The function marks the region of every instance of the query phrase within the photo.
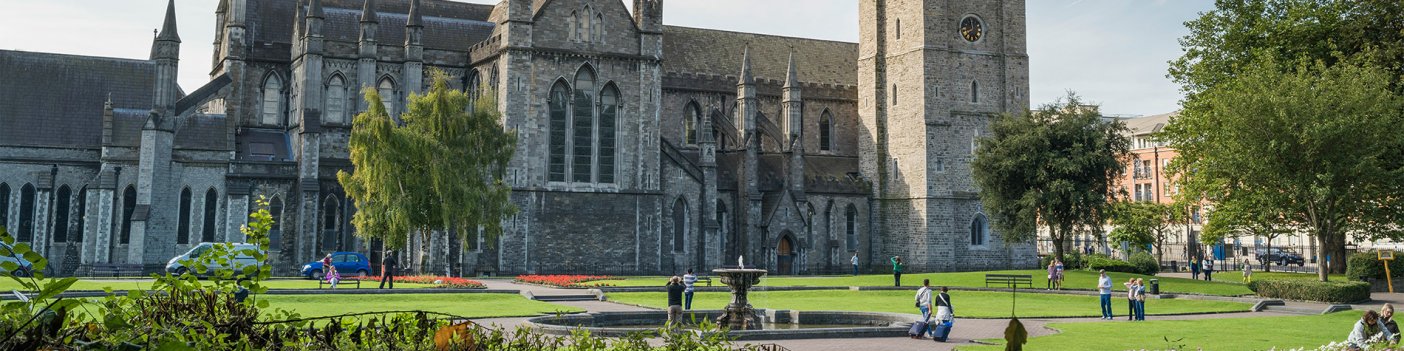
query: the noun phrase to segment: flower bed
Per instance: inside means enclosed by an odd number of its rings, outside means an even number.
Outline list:
[[[515,278],[517,282],[552,286],[564,288],[586,288],[612,286],[612,284],[600,283],[590,283],[594,281],[609,280],[614,278],[609,276],[597,275],[520,275]]]
[[[487,287],[483,283],[476,281],[462,278],[454,277],[423,275],[415,275],[413,276],[398,276],[394,277],[394,282],[435,285],[439,288],[478,289]],[[342,279],[359,279],[367,281],[379,281],[381,277],[375,276],[356,277],[345,277]]]

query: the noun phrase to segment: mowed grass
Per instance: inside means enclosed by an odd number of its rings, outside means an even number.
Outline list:
[[[816,311],[857,311],[919,314],[914,305],[914,291],[807,290],[803,291],[754,291],[749,294],[749,302],[757,308]],[[1022,317],[1100,317],[1099,297],[1094,296],[1023,293],[1017,295],[1018,315]],[[1003,318],[1011,315],[1011,294],[1007,292],[963,291],[950,291],[950,295],[957,317],[986,318]],[[1248,304],[1232,302],[1172,299],[1147,300],[1147,315],[1222,312],[1247,312],[1252,306]],[[606,296],[613,301],[661,309],[666,307],[666,292],[630,292],[626,293],[610,293]],[[721,309],[730,302],[730,294],[721,292],[698,292],[694,297],[692,308],[706,310]],[[1125,315],[1127,306],[1125,299],[1115,299],[1112,306],[1118,315]]]
[[[1089,322],[1050,323],[1046,326],[1061,331],[1056,334],[1031,338],[1024,346],[1025,350],[1051,351],[1172,349],[1187,350],[1266,350],[1275,348],[1281,350],[1301,348],[1311,350],[1334,341],[1343,341],[1361,315],[1361,311],[1348,311],[1324,315],[1280,317],[1261,317],[1191,320],[1153,320],[1132,323],[1119,321],[1107,323]],[[994,346],[961,346],[956,349],[963,351],[1004,351],[1003,339],[988,339],[981,341],[998,344]],[[953,332],[958,335],[960,328],[958,322]]]
[[[514,317],[583,312],[581,308],[529,300],[517,294],[479,293],[468,293],[464,294],[384,294],[362,295],[264,295],[259,298],[269,301],[271,308],[279,308],[299,313],[304,317],[316,317],[367,312],[408,311],[422,310],[442,313],[471,318]]]
[[[1194,294],[1228,296],[1248,295],[1253,293],[1237,279],[1230,282],[1220,281],[1211,282],[1181,278],[1148,276],[1137,274],[1112,272],[1108,274],[1113,280],[1113,288],[1117,291],[1126,291],[1122,284],[1130,278],[1159,279],[1161,292],[1168,293]],[[930,279],[932,286],[974,287],[985,287],[985,274],[1009,274],[1032,275],[1035,289],[1046,288],[1046,270],[1014,270],[1003,271],[904,274],[902,278],[904,286],[920,286],[922,279]],[[764,277],[761,279],[760,286],[893,286],[893,279],[892,275],[860,275],[856,276]],[[1095,289],[1098,276],[1098,272],[1084,271],[1069,271],[1065,273],[1064,289],[1091,290]],[[666,283],[667,277],[625,277],[617,280],[607,280],[598,282],[620,286],[662,286]],[[719,278],[714,276],[713,286],[725,286],[720,283]],[[1255,274],[1254,279],[1261,279]]]
[[[109,288],[113,290],[143,290],[150,289],[154,282],[150,279],[113,279],[91,278],[81,278],[71,286],[67,291],[99,291]],[[289,278],[285,279],[266,280],[262,283],[271,289],[318,289],[318,281],[313,280]],[[7,277],[0,278],[0,291],[23,290],[23,286]],[[403,283],[396,282],[395,289],[409,289],[430,288],[434,285]],[[364,288],[378,288],[378,281],[364,281],[360,287]],[[354,289],[354,285],[350,285],[350,282],[344,280],[339,286],[339,289]],[[212,285],[212,281],[206,280],[201,281]],[[40,280],[41,286],[45,282]]]

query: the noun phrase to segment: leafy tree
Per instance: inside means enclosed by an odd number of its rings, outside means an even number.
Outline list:
[[[1163,247],[1169,238],[1171,226],[1176,220],[1175,207],[1157,202],[1131,201],[1129,202],[1118,202],[1114,204],[1110,223],[1115,227],[1109,234],[1111,239],[1137,247],[1143,247],[1148,244],[1153,244],[1158,261],[1163,261]]]
[[[1170,77],[1182,85],[1191,100],[1199,93],[1233,78],[1239,70],[1252,64],[1258,55],[1269,55],[1283,62],[1304,58],[1334,66],[1344,58],[1355,57],[1393,72],[1404,72],[1404,2],[1396,0],[1217,0],[1213,10],[1202,13],[1199,18],[1184,23],[1191,32],[1179,41],[1185,52],[1183,56],[1171,62]],[[1390,78],[1396,92],[1404,92],[1404,85],[1400,84],[1402,76],[1397,75]]]
[[[1214,208],[1205,225],[1202,237],[1206,242],[1222,242],[1224,239],[1238,237],[1243,235],[1266,238],[1268,252],[1272,251],[1271,241],[1280,236],[1291,232],[1291,228],[1296,227],[1288,222],[1288,217],[1271,205],[1273,200],[1250,198],[1246,198],[1254,194],[1247,192],[1230,191],[1221,196],[1234,196],[1245,197],[1241,200],[1227,201]],[[1271,262],[1262,262],[1265,270],[1270,271]]]
[[[1404,121],[1398,98],[1389,90],[1390,72],[1347,59],[1331,66],[1322,61],[1298,61],[1286,65],[1270,54],[1261,54],[1235,77],[1220,82],[1185,101],[1183,111],[1161,134],[1180,154],[1171,169],[1181,177],[1182,199],[1207,200],[1231,214],[1262,210],[1265,217],[1280,212],[1284,223],[1307,231],[1319,242],[1318,261],[1323,263],[1329,253],[1338,262],[1345,261],[1344,246],[1347,232],[1364,239],[1400,237],[1404,191],[1399,153],[1404,141],[1396,130]],[[1326,280],[1328,271],[1342,273],[1345,265],[1338,264],[1320,271],[1320,280]]]
[[[354,172],[338,172],[338,179],[358,209],[352,221],[361,237],[383,239],[388,249],[402,247],[413,232],[425,235],[436,229],[453,229],[462,236],[481,228],[489,238],[502,232],[500,219],[516,211],[509,198],[510,188],[503,180],[516,143],[516,134],[503,128],[493,94],[482,94],[470,111],[470,98],[463,92],[449,88],[447,75],[435,71],[432,86],[426,94],[410,96],[406,111],[400,115],[405,125],[397,125],[387,114],[376,89],[365,89],[365,98],[371,109],[355,117],[349,143]]]
[[[1025,242],[1035,239],[1037,225],[1046,224],[1055,247],[1055,257],[1063,259],[1064,244],[1075,231],[1099,228],[1104,224],[1115,183],[1126,170],[1122,162],[1128,155],[1130,142],[1123,134],[1125,127],[1121,122],[1104,122],[1095,107],[1087,106],[1072,92],[1066,97],[1019,116],[1000,115],[991,126],[992,135],[980,139],[972,169],[985,208],[1006,242]]]

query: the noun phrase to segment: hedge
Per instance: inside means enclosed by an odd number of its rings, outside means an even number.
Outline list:
[[[1361,252],[1352,254],[1348,257],[1346,274],[1349,279],[1362,281],[1377,280],[1383,280],[1385,277],[1385,271],[1382,264],[1377,258],[1377,254],[1373,252]],[[1397,259],[1390,262],[1390,273],[1394,278],[1404,277],[1404,260]]]
[[[1089,270],[1105,270],[1109,272],[1141,273],[1139,267],[1125,261],[1110,258],[1103,255],[1089,255],[1087,258],[1087,266]]]
[[[1260,297],[1322,302],[1329,303],[1353,303],[1370,300],[1370,283],[1355,281],[1333,281],[1323,282],[1312,280],[1275,279],[1254,280],[1247,286]]]
[[[1158,260],[1149,253],[1142,251],[1131,255],[1129,262],[1136,267],[1138,273],[1146,275],[1156,275],[1159,271],[1160,266]]]
[[[1064,253],[1063,260],[1065,270],[1081,269],[1086,267],[1086,262],[1083,255],[1079,252],[1075,251],[1068,251]],[[1050,261],[1055,257],[1052,255],[1048,255],[1040,257],[1040,268],[1046,269]]]

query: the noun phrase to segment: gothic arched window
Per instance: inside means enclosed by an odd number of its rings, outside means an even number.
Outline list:
[[[180,194],[178,223],[177,234],[177,244],[185,245],[189,243],[190,235],[192,200],[192,193],[188,187],[183,189]]]
[[[53,227],[54,233],[51,240],[55,243],[62,243],[68,241],[70,212],[71,206],[71,190],[67,185],[63,185],[59,189],[56,196],[56,202],[53,221]]]
[[[395,83],[389,78],[387,77],[380,80],[377,86],[377,90],[387,115],[392,116],[396,116],[396,102],[398,101]]]
[[[684,252],[688,226],[687,206],[683,199],[679,198],[674,202],[673,211],[673,252]]]
[[[857,236],[857,211],[855,205],[849,204],[845,211],[845,221],[846,225],[845,229],[847,246],[850,251],[856,251],[858,243]]]
[[[76,225],[69,235],[69,242],[80,243],[83,241],[83,235],[85,230],[86,214],[86,187],[80,189],[78,196],[78,205]],[[4,223],[1,220],[0,223]]]
[[[598,165],[596,181],[600,183],[614,183],[615,175],[616,131],[618,110],[621,104],[620,95],[616,87],[611,83],[606,85],[601,94],[600,103],[599,120],[597,128],[598,155],[597,160]]]
[[[283,210],[283,202],[279,197],[275,196],[269,201],[269,213],[274,222],[268,233],[269,243],[269,250],[280,250],[282,238],[281,235],[281,228],[283,224],[283,220],[282,216]]]
[[[580,35],[578,23],[580,21],[578,12],[573,11],[567,19],[567,25],[569,32],[568,38],[573,41],[577,41],[580,40]]]
[[[978,82],[972,80],[971,85],[971,103],[979,103],[979,89]]]
[[[700,110],[695,102],[690,102],[685,108],[683,119],[683,125],[684,143],[688,145],[698,144],[697,126],[699,125]]]
[[[593,141],[594,133],[595,74],[588,65],[580,69],[575,76],[572,127],[572,139],[573,155],[571,164],[572,182],[591,182]]]
[[[333,250],[336,246],[336,240],[339,236],[339,226],[338,217],[340,210],[340,205],[335,195],[331,195],[326,198],[324,202],[322,214],[322,227],[323,231],[322,242],[322,247],[327,250]]]
[[[128,244],[130,240],[132,217],[136,204],[136,192],[134,187],[130,185],[123,191],[123,212],[120,237],[119,243],[124,244]]]
[[[832,143],[833,121],[832,114],[826,109],[822,114],[820,118],[819,132],[820,146],[820,151],[831,151],[833,148]]]
[[[206,193],[204,201],[204,212],[202,236],[202,242],[215,242],[215,231],[218,200],[218,194],[212,187]]]
[[[988,236],[988,224],[986,218],[983,214],[977,214],[972,221],[970,231],[970,243],[974,246],[980,246],[986,243]]]
[[[36,191],[32,185],[28,184],[22,187],[20,203],[20,219],[18,241],[23,242],[32,242],[35,227],[34,218],[35,211]]]
[[[726,253],[726,240],[729,230],[729,220],[726,207],[724,203],[717,201],[716,220],[719,226],[718,231],[719,252]]]
[[[548,180],[556,182],[566,182],[567,155],[570,89],[564,81],[558,81],[551,89],[548,99],[550,121],[549,126],[549,141]]]
[[[325,109],[325,121],[330,123],[341,124],[346,122],[346,106],[348,102],[346,85],[344,79],[338,74],[332,76],[327,85]]]
[[[279,125],[282,119],[282,106],[283,96],[282,91],[283,85],[280,78],[275,74],[269,74],[263,85],[262,99],[261,120],[262,124],[272,126]]]

